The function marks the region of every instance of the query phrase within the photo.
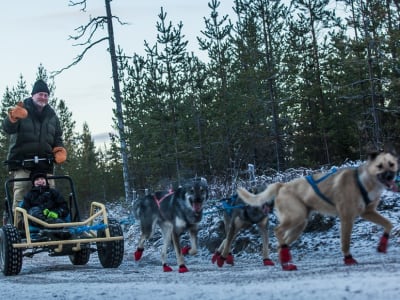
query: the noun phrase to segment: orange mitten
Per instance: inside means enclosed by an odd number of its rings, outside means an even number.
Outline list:
[[[65,161],[67,157],[67,152],[65,148],[63,147],[54,147],[53,150],[54,158],[56,163],[60,164],[64,162],[66,162]]]
[[[23,102],[19,101],[15,107],[9,110],[8,114],[10,122],[15,123],[19,120],[21,119],[25,119],[28,115],[28,113],[26,109],[24,107]]]

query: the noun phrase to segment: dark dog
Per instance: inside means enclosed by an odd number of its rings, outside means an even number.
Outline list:
[[[266,204],[261,207],[256,207],[248,205],[236,195],[235,195],[228,199],[221,200],[224,210],[224,216],[225,234],[226,236],[212,258],[212,263],[216,262],[219,267],[222,267],[225,262],[232,265],[234,264],[234,258],[231,252],[231,247],[235,238],[241,230],[249,227],[255,224],[257,224],[262,241],[262,250],[263,264],[266,266],[274,266],[273,262],[269,257],[268,215],[272,208]]]
[[[280,249],[279,255],[283,270],[294,270],[298,269],[291,261],[291,255],[289,249],[290,244],[298,238],[306,227],[309,214],[313,211],[334,215],[338,215],[341,225],[341,243],[345,265],[352,265],[357,263],[350,253],[350,242],[354,221],[359,216],[383,227],[384,231],[378,246],[378,251],[385,253],[387,249],[389,235],[393,226],[390,221],[377,212],[376,208],[380,201],[380,196],[384,189],[395,187],[395,177],[398,170],[398,156],[393,148],[388,148],[384,151],[370,153],[368,160],[357,168],[346,168],[322,174],[298,178],[286,183],[276,183],[269,185],[265,191],[255,195],[242,188],[238,189],[238,194],[246,203],[256,206],[275,202],[275,207],[278,213],[279,223],[275,230]]]
[[[195,255],[197,253],[198,233],[198,225],[202,218],[203,205],[208,198],[208,189],[206,180],[202,178],[200,179],[195,179],[179,188],[174,191],[168,191],[158,192],[138,199],[134,205],[135,216],[140,221],[141,231],[141,235],[137,249],[133,255],[136,261],[141,258],[144,248],[144,242],[152,236],[154,232],[156,223],[160,227],[163,238],[163,246],[161,255],[161,259],[164,272],[169,272],[173,270],[166,262],[168,248],[172,241],[176,255],[180,274],[189,271],[184,262],[183,254]],[[180,235],[188,229],[191,244],[191,248],[187,248],[181,249],[180,240]]]

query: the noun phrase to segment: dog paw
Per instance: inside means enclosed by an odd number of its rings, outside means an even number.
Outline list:
[[[219,255],[217,258],[217,263],[218,267],[222,267],[224,264],[225,260],[226,260],[223,256]]]
[[[385,253],[387,252],[388,242],[388,236],[389,235],[385,234],[381,237],[379,244],[377,248],[377,251],[381,253]]]
[[[387,253],[387,249],[386,245],[384,245],[380,244],[379,246],[378,244],[377,251],[380,253]]]
[[[184,265],[180,265],[179,268],[179,273],[184,273],[189,272],[188,268]]]
[[[297,266],[291,263],[286,263],[282,264],[282,270],[287,271],[293,271],[297,270]]]
[[[284,245],[284,246],[281,247],[279,254],[280,261],[282,264],[282,265],[286,264],[290,262],[292,258],[291,255],[289,248],[289,247]]]
[[[352,256],[353,255],[348,255],[344,257],[344,261],[345,265],[354,265],[358,263]]]
[[[266,266],[274,266],[275,264],[271,259],[267,258],[265,259],[263,259],[263,265]]]
[[[212,257],[211,261],[212,261],[213,264],[217,261],[218,257],[222,254],[220,252],[216,251]]]
[[[137,248],[137,249],[134,253],[134,257],[135,261],[137,261],[141,259],[144,249],[142,248]]]
[[[190,250],[191,250],[191,247],[187,245],[183,247],[181,251],[182,255],[188,255]]]
[[[166,264],[164,264],[163,267],[163,272],[172,272],[173,270],[171,267]]]

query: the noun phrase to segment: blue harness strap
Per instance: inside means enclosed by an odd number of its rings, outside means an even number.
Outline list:
[[[232,209],[237,208],[242,208],[246,206],[247,205],[242,204],[238,205],[234,205],[237,199],[238,195],[236,194],[234,195],[232,195],[231,198],[227,199],[225,199],[221,200],[223,209],[230,215],[231,215],[232,211]]]
[[[96,224],[98,225],[86,226],[82,226],[69,228],[70,233],[73,234],[79,234],[83,232],[86,232],[92,230],[101,230],[107,228],[107,225],[105,224]]]
[[[331,172],[330,172],[326,174],[322,177],[320,179],[316,180],[315,181],[311,174],[305,177],[308,182],[312,187],[316,194],[325,201],[334,206],[334,203],[327,197],[321,192],[317,185],[319,183],[323,181],[335,173],[336,173],[337,169],[336,168],[332,168]]]

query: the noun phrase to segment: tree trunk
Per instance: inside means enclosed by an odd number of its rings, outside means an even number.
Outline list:
[[[108,30],[109,50],[111,59],[114,90],[114,94],[116,105],[116,111],[120,141],[121,153],[122,159],[123,175],[126,201],[132,200],[131,195],[130,181],[129,168],[127,152],[127,148],[125,136],[122,109],[122,100],[120,86],[119,81],[119,77],[117,59],[115,47],[113,30],[112,17],[110,3],[113,0],[105,0],[106,9],[107,17]]]

